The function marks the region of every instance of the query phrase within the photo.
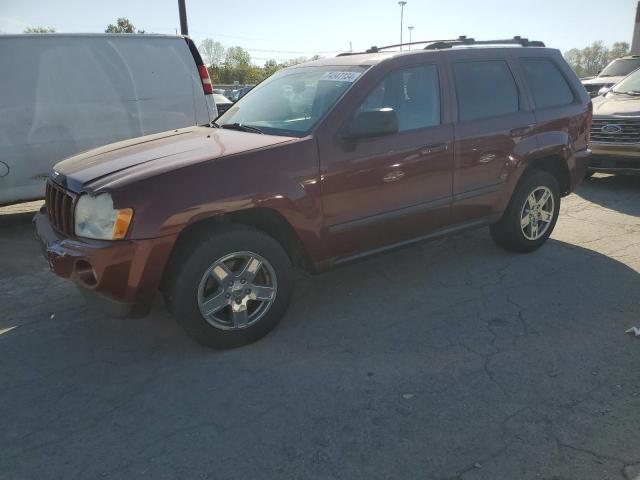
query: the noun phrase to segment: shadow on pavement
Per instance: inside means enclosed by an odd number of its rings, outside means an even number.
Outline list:
[[[634,176],[596,174],[596,175],[584,181],[577,190],[576,194],[584,199],[602,206],[611,209],[630,215],[640,217],[640,175]]]
[[[620,467],[614,459],[634,456],[640,443],[640,418],[637,414],[638,341],[624,334],[625,328],[640,324],[640,274],[623,263],[589,250],[553,239],[535,254],[515,255],[497,249],[483,230],[410,248],[313,277],[300,276],[293,304],[281,325],[263,341],[232,351],[209,351],[188,340],[159,302],[149,317],[141,320],[113,320],[85,307],[72,287],[38,268],[25,271],[10,290],[0,282],[5,327],[18,326],[0,336],[0,402],[4,426],[0,435],[0,470],[10,478],[69,477],[82,472],[82,477],[196,478],[207,472],[218,478],[403,478],[456,476],[480,461],[484,478],[595,478]],[[599,462],[564,445],[595,452]],[[582,189],[596,197],[599,179]],[[28,293],[38,300],[20,303]],[[499,465],[494,472],[488,462]]]

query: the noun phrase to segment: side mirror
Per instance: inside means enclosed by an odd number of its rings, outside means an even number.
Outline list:
[[[397,133],[399,129],[398,119],[394,110],[387,107],[358,113],[346,126],[345,132],[340,136],[346,140],[352,140],[385,136]]]

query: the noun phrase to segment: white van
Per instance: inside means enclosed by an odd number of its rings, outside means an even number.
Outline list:
[[[209,75],[195,46],[189,38],[176,36],[119,34],[35,34],[31,35],[0,35],[0,205],[38,199],[44,197],[44,180],[55,163],[78,152],[125,139],[193,125],[207,124],[217,117]]]

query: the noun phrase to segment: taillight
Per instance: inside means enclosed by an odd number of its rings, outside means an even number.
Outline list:
[[[203,88],[205,94],[213,94],[213,86],[207,69],[205,65],[198,65],[198,69],[200,77],[202,82]]]

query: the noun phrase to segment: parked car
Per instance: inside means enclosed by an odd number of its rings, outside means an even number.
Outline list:
[[[45,180],[55,163],[75,153],[126,139],[188,126],[207,124],[217,117],[215,105],[211,98],[211,84],[207,71],[193,42],[185,37],[153,35],[88,34],[37,34],[33,35],[0,35],[0,152],[0,205],[43,198],[45,191]]]
[[[590,147],[593,152],[589,167],[589,172],[632,174],[640,174],[640,70],[636,70],[613,87],[609,92],[593,100],[594,116],[591,134]]]
[[[215,103],[217,108],[218,114],[219,115],[220,115],[225,112],[232,104],[233,106],[233,102],[231,101],[223,95],[218,94],[214,94],[213,97]]]
[[[230,101],[234,102],[237,100],[237,96],[239,91],[238,89],[228,89],[224,91],[224,96],[230,100]]]
[[[640,67],[640,55],[633,55],[619,58],[612,61],[597,75],[593,77],[586,77],[581,80],[591,97],[601,95],[614,85],[623,79],[627,75]]]
[[[245,95],[255,87],[253,86],[245,86],[240,89],[239,90],[237,96],[236,101],[243,97]]]
[[[193,339],[213,347],[236,347],[256,340],[272,330],[287,310],[294,286],[292,267],[318,272],[375,253],[475,227],[488,226],[496,243],[515,252],[530,252],[542,246],[555,227],[561,201],[585,176],[589,155],[587,147],[592,112],[590,98],[559,51],[519,38],[487,48],[471,39],[427,43],[426,49],[400,52],[377,47],[360,54],[347,54],[281,70],[259,85],[209,127],[190,127],[125,141],[77,155],[56,165],[49,181],[46,204],[33,221],[53,272],[76,282],[90,297],[121,313],[145,313],[158,289]],[[284,91],[312,91],[307,103],[289,103]]]

